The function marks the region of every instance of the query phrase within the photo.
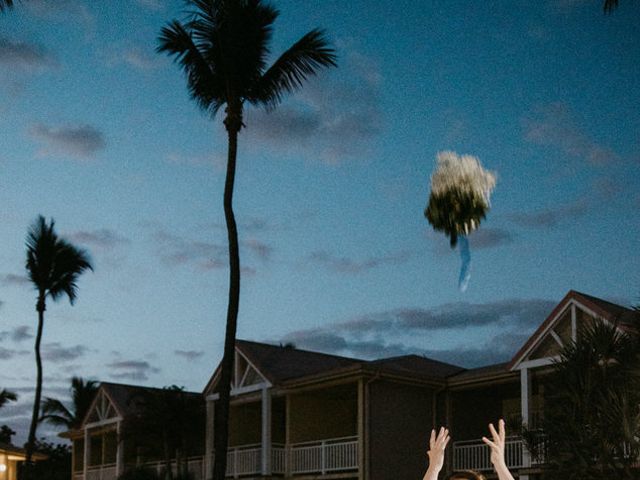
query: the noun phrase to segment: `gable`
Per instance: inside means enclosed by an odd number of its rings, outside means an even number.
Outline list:
[[[582,294],[571,291],[557,306],[513,358],[510,364],[510,369],[514,370],[525,367],[532,367],[548,365],[559,359],[559,355],[564,346],[579,338],[583,330],[597,321],[611,322],[609,317],[596,309],[592,309],[591,303],[582,301]]]
[[[109,423],[120,419],[121,417],[113,401],[110,399],[103,386],[101,386],[98,391],[83,421],[83,425],[90,424],[94,424]]]
[[[231,395],[236,395],[262,389],[271,386],[271,384],[265,375],[250,361],[248,357],[244,354],[236,347],[234,354],[234,369],[231,381]],[[210,380],[204,391],[205,395],[216,394],[221,370],[221,365],[219,365]]]

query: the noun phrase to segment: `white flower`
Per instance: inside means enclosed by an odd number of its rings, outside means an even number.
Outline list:
[[[478,158],[471,155],[459,155],[451,151],[442,151],[437,154],[437,167],[431,178],[431,186],[432,194],[441,194],[450,190],[461,190],[476,194],[483,197],[488,206],[490,196],[496,184],[496,174],[483,168]]]

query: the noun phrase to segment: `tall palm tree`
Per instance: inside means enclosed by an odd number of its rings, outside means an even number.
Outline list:
[[[93,270],[89,256],[85,251],[60,238],[54,230],[54,220],[48,224],[43,216],[39,216],[29,229],[26,240],[26,261],[25,265],[29,279],[37,292],[36,310],[38,314],[38,325],[35,343],[35,351],[37,370],[35,397],[29,434],[26,449],[26,466],[25,473],[29,474],[29,468],[35,444],[36,432],[40,408],[42,388],[42,364],[40,350],[46,306],[46,300],[49,296],[55,302],[65,294],[72,306],[77,296],[77,279],[86,269]]]
[[[1,408],[6,404],[11,401],[16,401],[18,397],[16,396],[18,395],[13,392],[5,389],[1,389],[3,390],[0,390],[0,408]]]
[[[42,403],[42,415],[39,419],[39,422],[46,422],[55,426],[62,426],[69,430],[74,429],[79,427],[91,404],[98,388],[98,382],[92,380],[84,381],[83,378],[74,376],[71,380],[72,405],[71,409],[64,405],[60,400],[47,397]]]
[[[267,63],[273,24],[279,13],[274,7],[262,0],[186,0],[192,8],[190,19],[184,23],[174,20],[161,29],[158,51],[173,56],[184,72],[192,99],[206,112],[213,116],[225,105],[224,125],[228,136],[228,155],[223,204],[228,235],[230,272],[224,353],[221,366],[220,397],[215,410],[216,422],[214,445],[215,451],[214,480],[224,480],[226,461],[230,388],[240,291],[240,265],[237,228],[232,205],[236,163],[238,133],[244,127],[243,114],[245,103],[271,110],[279,104],[285,93],[299,89],[308,76],[313,75],[321,68],[335,66],[336,55],[321,30],[315,29],[304,35],[286,51],[268,68]]]

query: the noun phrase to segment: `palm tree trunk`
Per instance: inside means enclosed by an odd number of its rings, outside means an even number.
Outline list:
[[[233,368],[240,288],[240,264],[237,228],[232,205],[237,153],[237,137],[242,124],[241,108],[237,113],[229,112],[225,122],[228,134],[228,157],[224,196],[224,211],[228,234],[230,271],[229,293],[224,352],[221,367],[219,398],[215,409],[214,448],[215,452],[213,480],[225,480],[227,457],[229,409],[231,380]]]
[[[36,389],[28,440],[26,447],[26,455],[24,480],[29,480],[31,476],[31,467],[32,455],[35,447],[36,431],[40,409],[42,386],[42,363],[40,351],[41,340],[43,331],[44,313],[46,309],[45,300],[45,293],[41,291],[39,294],[36,308],[38,313],[38,326],[35,344],[35,352],[37,371]]]

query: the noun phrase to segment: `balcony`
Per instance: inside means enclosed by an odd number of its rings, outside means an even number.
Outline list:
[[[292,444],[288,446],[281,444],[272,444],[271,451],[271,470],[273,474],[288,477],[299,475],[313,474],[326,475],[332,473],[358,471],[358,438],[353,436]],[[230,448],[227,453],[227,477],[236,478],[260,476],[262,471],[262,449],[260,444],[249,444]],[[83,476],[82,471],[76,471],[73,476],[73,480],[116,480],[117,476],[115,464],[93,466],[88,469],[86,479]],[[193,480],[205,480],[205,463],[203,457],[192,457],[187,460],[187,469],[193,476]],[[144,463],[144,468],[160,473],[166,468],[164,461]],[[171,465],[174,475],[177,470],[175,460]]]
[[[453,442],[453,471],[465,470],[490,471],[493,469],[490,459],[490,448],[480,440],[471,440],[465,441]],[[544,464],[544,436],[538,440],[539,444],[536,448],[541,454],[539,457],[528,460],[526,447],[524,440],[520,437],[516,436],[506,437],[505,450],[505,458],[507,466],[511,469],[515,469]]]

